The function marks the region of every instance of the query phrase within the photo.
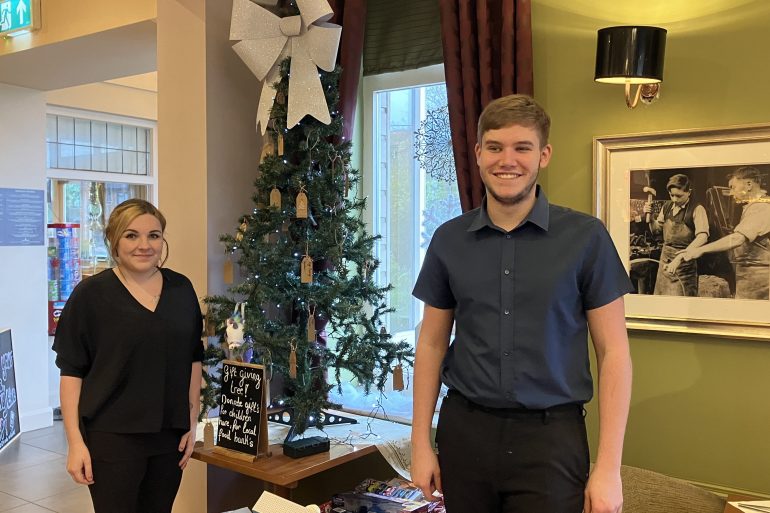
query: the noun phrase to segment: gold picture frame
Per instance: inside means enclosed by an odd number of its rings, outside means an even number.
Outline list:
[[[656,295],[643,289],[651,281],[649,269],[640,271],[635,278],[633,264],[654,264],[655,243],[640,234],[638,228],[647,218],[640,218],[639,207],[651,197],[660,202],[668,197],[665,183],[676,173],[684,174],[708,194],[707,202],[701,194],[702,203],[714,212],[709,214],[709,225],[713,225],[709,242],[730,227],[730,211],[734,223],[736,208],[726,186],[729,173],[741,166],[751,165],[759,168],[767,178],[770,170],[770,124],[705,129],[683,130],[595,137],[593,141],[593,158],[594,162],[593,213],[605,223],[620,255],[635,282],[636,291],[626,297],[626,316],[628,329],[699,334],[737,339],[770,340],[770,300],[751,300],[720,297],[689,297],[682,295]],[[731,288],[730,275],[715,271],[715,281],[723,281],[720,285]],[[725,264],[710,262],[709,266],[726,272]],[[649,187],[661,193],[650,197]],[[645,256],[648,247],[652,256]],[[723,259],[730,262],[726,252]]]

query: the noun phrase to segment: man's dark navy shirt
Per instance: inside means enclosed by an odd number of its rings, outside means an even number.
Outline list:
[[[441,379],[448,386],[475,403],[498,408],[544,408],[567,403],[585,403],[591,399],[593,390],[588,354],[588,332],[586,311],[603,306],[631,291],[632,285],[608,233],[603,224],[595,217],[550,204],[538,185],[536,202],[530,213],[518,227],[508,232],[492,224],[486,209],[486,197],[482,206],[442,224],[434,233],[412,295],[434,308],[454,310],[456,333],[442,364]]]

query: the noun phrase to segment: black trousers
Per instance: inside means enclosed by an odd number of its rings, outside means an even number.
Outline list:
[[[447,513],[582,513],[585,488],[589,471],[589,454],[582,405],[573,404],[555,407],[547,410],[504,410],[487,408],[470,402],[452,390],[441,405],[436,438],[442,485]]]
[[[183,453],[175,452],[127,460],[115,461],[92,460],[94,483],[89,486],[95,513],[170,513],[181,481],[182,471],[178,465]]]

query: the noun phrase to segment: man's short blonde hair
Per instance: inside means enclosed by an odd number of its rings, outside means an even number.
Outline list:
[[[542,107],[531,96],[520,94],[512,94],[494,100],[487,105],[479,117],[477,132],[477,142],[481,145],[482,137],[487,131],[499,129],[514,125],[518,125],[534,129],[538,133],[541,148],[548,144],[551,120],[549,116]]]

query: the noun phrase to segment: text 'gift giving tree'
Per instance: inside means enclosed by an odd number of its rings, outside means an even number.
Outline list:
[[[236,233],[220,237],[240,271],[241,281],[230,288],[231,296],[208,297],[210,321],[234,352],[255,363],[263,363],[273,376],[271,401],[281,400],[292,409],[297,434],[318,422],[320,412],[330,407],[326,394],[343,379],[354,379],[368,391],[373,387],[382,391],[390,372],[412,362],[412,351],[407,343],[394,341],[382,328],[383,315],[390,311],[384,301],[388,289],[377,285],[372,278],[378,262],[372,254],[376,238],[366,233],[361,214],[366,202],[356,195],[360,174],[350,167],[351,143],[342,138],[342,117],[337,113],[339,68],[334,66],[342,27],[325,22],[333,15],[326,0],[298,0],[271,11],[248,0],[234,0],[230,39],[240,40],[233,48],[264,85],[258,109],[257,128],[263,133],[266,144],[255,181],[254,208],[239,219]],[[218,391],[214,373],[209,373],[204,391],[204,405],[214,407]],[[224,350],[214,347],[208,349],[207,362],[211,369],[224,357]]]

